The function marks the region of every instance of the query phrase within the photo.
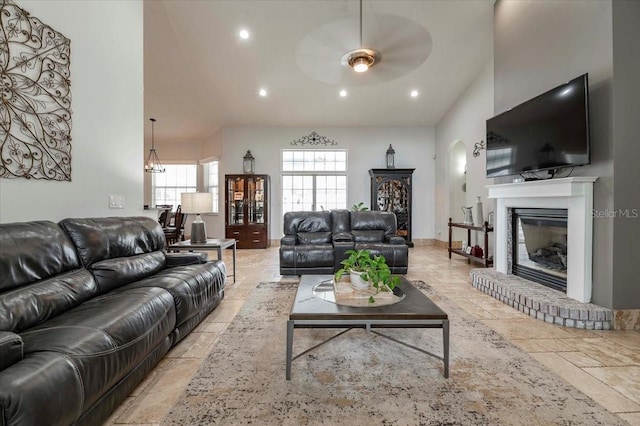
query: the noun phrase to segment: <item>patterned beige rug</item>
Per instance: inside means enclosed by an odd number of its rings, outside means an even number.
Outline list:
[[[294,361],[291,382],[285,380],[286,321],[298,284],[262,283],[256,288],[236,317],[221,336],[215,347],[189,385],[184,396],[170,411],[163,421],[163,425],[236,425],[241,424],[274,425],[617,425],[625,423],[549,371],[536,361],[445,298],[441,298],[424,282],[416,282],[417,286],[449,314],[451,322],[451,376],[446,380],[442,374],[442,362],[363,330],[352,330]],[[436,353],[442,352],[441,330],[387,329],[384,333]],[[295,333],[294,354],[299,353],[336,334],[336,330],[297,329]]]

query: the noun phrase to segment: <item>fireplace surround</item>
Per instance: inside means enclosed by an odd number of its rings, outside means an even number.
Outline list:
[[[591,302],[592,287],[593,219],[592,215],[593,205],[593,187],[596,177],[569,177],[536,181],[489,185],[489,198],[496,199],[496,223],[494,227],[496,239],[494,259],[496,271],[506,274],[513,273],[509,268],[508,233],[510,227],[508,223],[512,209],[567,209],[567,239],[571,248],[567,253],[566,294],[569,298],[585,303]]]

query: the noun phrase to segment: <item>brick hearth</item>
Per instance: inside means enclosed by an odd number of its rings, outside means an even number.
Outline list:
[[[517,276],[504,274],[492,269],[474,269],[470,272],[472,285],[479,290],[532,317],[554,324],[570,327],[594,330],[609,330],[613,328],[613,311],[591,303],[582,303],[568,297],[564,293],[521,278]]]

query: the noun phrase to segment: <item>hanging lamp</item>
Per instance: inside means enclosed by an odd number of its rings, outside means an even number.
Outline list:
[[[365,48],[363,47],[362,38],[362,0],[360,0],[360,11],[359,15],[360,23],[360,48],[345,53],[341,59],[341,64],[343,65],[352,67],[355,72],[362,73],[366,71],[375,64],[381,62],[381,54],[377,50]]]
[[[148,173],[164,173],[165,169],[159,159],[155,149],[154,140],[154,126],[156,119],[154,118],[150,118],[151,123],[152,127],[152,146],[150,150],[144,167],[144,171]]]

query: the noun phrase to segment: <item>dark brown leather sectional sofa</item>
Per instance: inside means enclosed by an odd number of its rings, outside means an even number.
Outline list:
[[[365,249],[370,251],[372,255],[383,255],[393,274],[406,274],[408,267],[408,247],[404,238],[396,235],[397,221],[395,214],[381,211],[361,211],[333,210],[317,212],[287,212],[284,216],[284,236],[281,240],[280,253],[280,275],[332,274],[342,267],[340,262],[346,258],[345,252],[350,249]]]
[[[143,217],[123,218],[66,219],[58,224],[47,221],[0,224],[0,425],[37,425],[98,424],[105,419],[172,347],[189,333],[224,297],[226,267],[221,261],[206,262],[206,253],[166,254],[164,233],[156,221]]]

